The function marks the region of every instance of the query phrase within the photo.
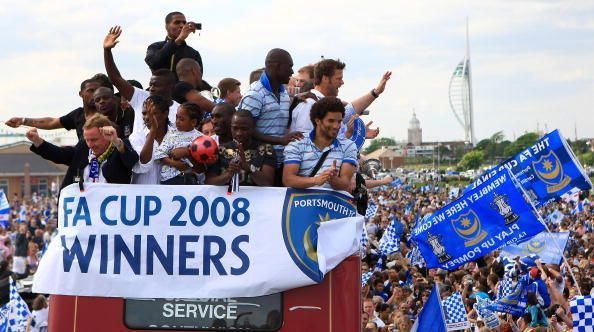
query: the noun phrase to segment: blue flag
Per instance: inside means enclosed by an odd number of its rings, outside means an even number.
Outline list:
[[[399,178],[397,178],[391,182],[390,185],[390,186],[394,187],[399,186],[403,184],[402,180]]]
[[[558,210],[556,210],[553,212],[547,217],[549,221],[555,224],[560,224],[565,216],[565,215]]]
[[[572,190],[588,190],[592,188],[592,183],[565,140],[557,129],[544,136],[532,146],[531,146],[482,175],[465,190],[475,188],[488,179],[497,176],[506,168],[514,174],[531,197],[535,206],[543,206],[557,199],[562,195]]]
[[[400,250],[400,238],[404,230],[404,226],[395,218],[393,219],[380,240],[379,247],[381,254],[386,256]]]
[[[575,208],[571,211],[572,215],[574,215],[580,213],[584,211],[583,204],[581,201],[578,201],[576,204]]]
[[[469,190],[458,199],[448,204],[433,214],[428,218],[418,222],[412,233],[412,239],[418,246],[429,268],[440,268],[448,270],[452,270],[468,262],[473,261],[503,246],[518,242],[535,235],[545,229],[537,217],[537,211],[525,199],[518,185],[507,169],[495,176],[489,179],[475,189]]]
[[[356,118],[354,121],[353,128],[353,133],[350,139],[354,142],[357,148],[357,150],[361,150],[365,142],[366,136],[366,129],[365,124],[360,118]]]
[[[562,260],[562,254],[567,244],[569,237],[569,232],[553,233],[543,232],[522,243],[508,246],[502,248],[501,255],[512,258],[519,256],[521,257],[533,254],[538,255],[543,263],[550,264],[560,264]]]
[[[435,284],[427,301],[418,316],[411,330],[412,331],[443,332],[447,332],[445,319],[441,301],[437,287],[437,284]]]
[[[10,207],[10,206],[5,194],[4,194],[3,190],[0,190],[0,226],[4,227],[5,229],[8,228],[9,223]]]
[[[10,277],[10,291],[9,302],[0,308],[0,331],[25,331],[28,319],[31,314],[27,305],[18,292],[16,284],[14,280]]]
[[[490,303],[485,307],[490,310],[507,313],[511,314],[515,316],[523,316],[527,303],[528,288],[530,281],[528,274],[524,274],[520,279],[514,287],[512,291],[505,296],[503,296],[496,301]]]

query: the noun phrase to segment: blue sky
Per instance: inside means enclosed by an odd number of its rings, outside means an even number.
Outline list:
[[[104,1],[100,3],[53,1],[36,2],[5,0],[0,3],[0,34],[5,46],[0,54],[0,65],[3,70],[1,121],[13,116],[60,116],[79,106],[78,85],[84,79],[104,70],[102,59],[102,40],[111,25],[120,24],[124,32],[114,54],[123,76],[147,83],[150,74],[143,58],[147,45],[164,37],[164,16],[169,11],[180,10],[191,20],[204,23],[202,35],[190,37],[189,44],[201,52],[205,66],[205,79],[214,84],[224,77],[238,77],[246,90],[249,71],[262,66],[265,53],[272,47],[286,48],[294,57],[295,68],[315,62],[323,55],[328,58],[339,58],[347,63],[341,97],[348,100],[368,92],[386,69],[394,72],[386,92],[371,106],[372,114],[367,118],[380,126],[382,136],[404,139],[413,108],[421,122],[424,140],[448,140],[463,139],[463,132],[449,109],[448,85],[451,74],[465,53],[465,18],[469,16],[477,138],[482,139],[502,129],[508,139],[546,124],[549,129],[559,128],[567,138],[573,138],[576,122],[579,137],[594,137],[594,123],[591,110],[594,100],[594,3],[586,1],[305,1],[194,1],[190,2]]]

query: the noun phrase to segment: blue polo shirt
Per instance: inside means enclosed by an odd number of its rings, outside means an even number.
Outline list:
[[[266,73],[263,73],[258,81],[252,83],[249,90],[242,99],[237,109],[247,110],[251,113],[255,120],[257,131],[265,135],[279,137],[286,135],[289,114],[290,100],[289,95],[281,84],[279,98],[273,93]],[[280,145],[274,145],[277,159],[277,165],[281,166],[283,159],[283,154],[284,146]]]
[[[300,164],[298,176],[309,177],[311,172],[324,152],[329,149],[331,150],[320,168],[316,174],[319,174],[332,166],[334,161],[336,161],[337,168],[340,169],[342,163],[348,163],[357,167],[357,149],[354,142],[345,138],[338,138],[333,141],[331,145],[321,150],[314,144],[315,129],[309,133],[309,135],[298,141],[293,141],[286,146],[284,152],[284,164]]]

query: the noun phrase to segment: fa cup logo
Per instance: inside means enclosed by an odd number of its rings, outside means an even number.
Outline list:
[[[451,256],[446,252],[445,248],[441,242],[440,237],[429,233],[428,238],[429,243],[434,254],[438,257],[439,261],[439,263],[443,263],[451,259]]]
[[[493,193],[495,197],[491,204],[492,208],[498,211],[498,213],[504,218],[506,226],[518,220],[519,216],[515,214],[510,206],[507,201],[507,195],[498,195],[497,193]]]

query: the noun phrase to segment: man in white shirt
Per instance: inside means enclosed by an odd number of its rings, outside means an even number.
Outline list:
[[[310,91],[316,98],[309,98],[304,102],[298,104],[292,112],[292,119],[290,128],[290,132],[297,131],[308,133],[314,128],[310,118],[310,111],[312,106],[316,101],[325,97],[337,97],[340,87],[344,84],[343,77],[343,72],[346,65],[338,60],[328,59],[324,59],[314,65],[314,88]],[[376,99],[384,92],[387,81],[390,79],[392,73],[388,70],[382,77],[376,88],[349,103],[345,107],[345,116],[343,120],[343,125],[340,133],[343,137],[346,130],[346,125],[353,115],[359,115]]]
[[[148,133],[148,129],[143,122],[142,117],[142,107],[145,100],[152,95],[158,95],[170,101],[169,118],[171,126],[175,123],[176,115],[179,104],[172,99],[173,88],[175,84],[175,75],[170,71],[166,69],[159,69],[154,72],[150,79],[148,91],[142,90],[135,87],[122,77],[116,65],[111,51],[119,41],[117,40],[122,32],[121,27],[117,26],[111,28],[105,39],[103,44],[104,50],[104,62],[107,74],[109,78],[120,93],[122,98],[130,101],[129,104],[134,109],[135,115],[133,128],[132,132],[143,131],[145,138]]]

